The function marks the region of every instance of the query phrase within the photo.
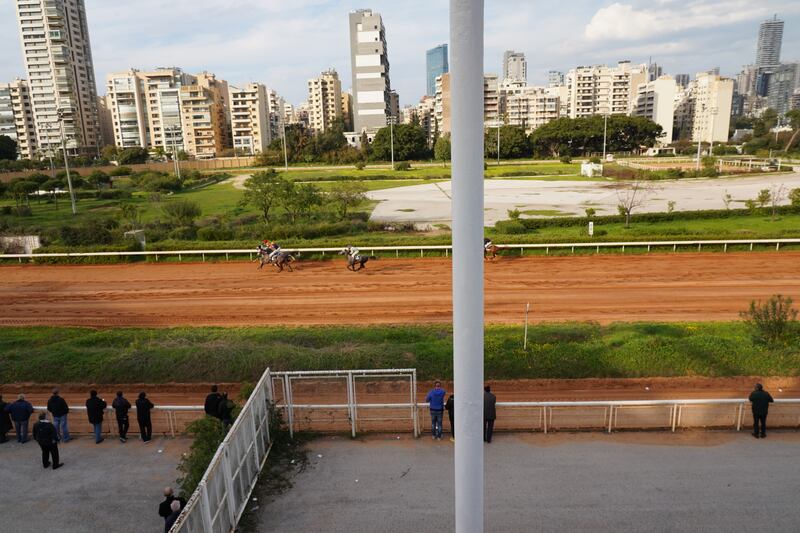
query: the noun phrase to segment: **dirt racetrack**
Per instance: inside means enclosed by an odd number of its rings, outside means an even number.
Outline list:
[[[30,265],[0,267],[0,326],[40,325],[110,327],[129,326],[216,326],[411,323],[451,322],[451,261],[443,258],[420,259],[384,259],[368,263],[366,270],[356,273],[345,270],[343,261],[299,261],[295,272],[257,271],[253,263],[244,262],[42,266]],[[532,302],[531,321],[685,321],[734,320],[750,301],[779,293],[800,298],[800,252],[764,252],[756,253],[698,253],[502,258],[486,263],[486,321],[492,323],[521,323],[525,302]]]

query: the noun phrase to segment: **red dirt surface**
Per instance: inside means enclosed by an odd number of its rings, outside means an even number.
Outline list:
[[[257,271],[253,262],[214,263],[124,264],[101,266],[5,266],[0,269],[0,326],[25,326],[38,325],[109,327],[140,326],[145,327],[413,323],[443,323],[451,321],[451,261],[443,258],[384,260],[368,263],[366,270],[355,273],[346,270],[343,262],[298,262],[296,272]],[[530,321],[681,321],[734,320],[750,301],[778,293],[800,297],[800,252],[776,253],[698,253],[501,258],[485,265],[487,323],[521,323],[525,302],[532,302]]]

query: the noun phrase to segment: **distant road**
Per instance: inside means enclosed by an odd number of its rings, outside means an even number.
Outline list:
[[[298,262],[296,272],[257,271],[254,262],[36,266],[0,266],[0,326],[47,325],[113,327],[118,326],[204,326],[423,323],[447,323],[451,321],[451,262],[445,258],[370,261],[365,271],[354,273],[346,270],[343,260]],[[754,253],[692,253],[625,256],[605,255],[598,256],[501,258],[486,265],[486,321],[492,323],[521,323],[525,302],[532,303],[531,321],[595,320],[604,323],[616,321],[682,321],[735,320],[751,300],[779,293],[800,298],[800,252],[758,252]]]

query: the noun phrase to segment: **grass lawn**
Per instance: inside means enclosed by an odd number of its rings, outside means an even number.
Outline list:
[[[420,379],[452,378],[452,332],[449,326],[373,326],[367,327],[111,329],[57,328],[4,328],[0,337],[0,374],[5,382],[80,382],[87,383],[144,382],[253,381],[269,366],[275,370],[304,370],[417,367]],[[760,375],[796,376],[800,371],[800,336],[795,335],[788,345],[771,348],[754,343],[744,322],[723,323],[621,323],[605,326],[589,323],[533,325],[529,331],[529,350],[522,351],[522,326],[487,326],[485,341],[485,369],[487,379]]]

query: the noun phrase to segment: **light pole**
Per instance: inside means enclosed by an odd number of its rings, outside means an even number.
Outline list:
[[[60,126],[61,136],[61,141],[64,161],[67,181],[71,204],[72,214],[77,215],[76,203],[71,178],[68,161],[68,158],[66,150],[66,142],[64,126],[64,115],[63,110],[58,109],[58,118]]]
[[[285,170],[288,171],[288,159],[287,142],[286,135],[285,120],[285,116],[281,115],[282,137],[282,141],[284,154]]]
[[[391,163],[391,167],[394,171],[394,160],[393,137],[393,125],[397,122],[397,118],[393,116],[387,116],[387,123],[390,128],[390,143]]]
[[[607,134],[607,127],[608,113],[604,114],[604,120],[603,141],[603,145],[602,162],[605,162],[606,158],[606,154]]]
[[[177,133],[181,132],[181,127],[178,125],[172,125],[169,130],[172,132],[172,138],[173,154],[174,164],[176,176],[179,180],[181,179],[180,166],[179,155],[177,149],[177,144],[176,137]]]
[[[502,120],[498,117],[496,124],[496,147],[497,165],[500,166],[500,129],[502,125]]]
[[[484,0],[450,0],[450,43],[452,174],[452,243],[453,370],[455,394],[455,425],[460,428],[454,450],[455,533],[481,533],[484,526],[484,462],[483,421],[484,331],[484,270],[482,252],[484,229],[484,172],[483,76],[484,72]]]
[[[713,156],[714,131],[715,122],[715,118],[718,112],[718,107],[711,107],[710,110],[711,117],[710,140],[709,156]]]
[[[698,138],[697,156],[696,163],[696,170],[699,171],[700,169],[701,147],[702,140],[702,136],[699,131],[699,130],[699,128],[697,132]],[[702,104],[702,110],[704,113],[705,109],[705,104]]]

